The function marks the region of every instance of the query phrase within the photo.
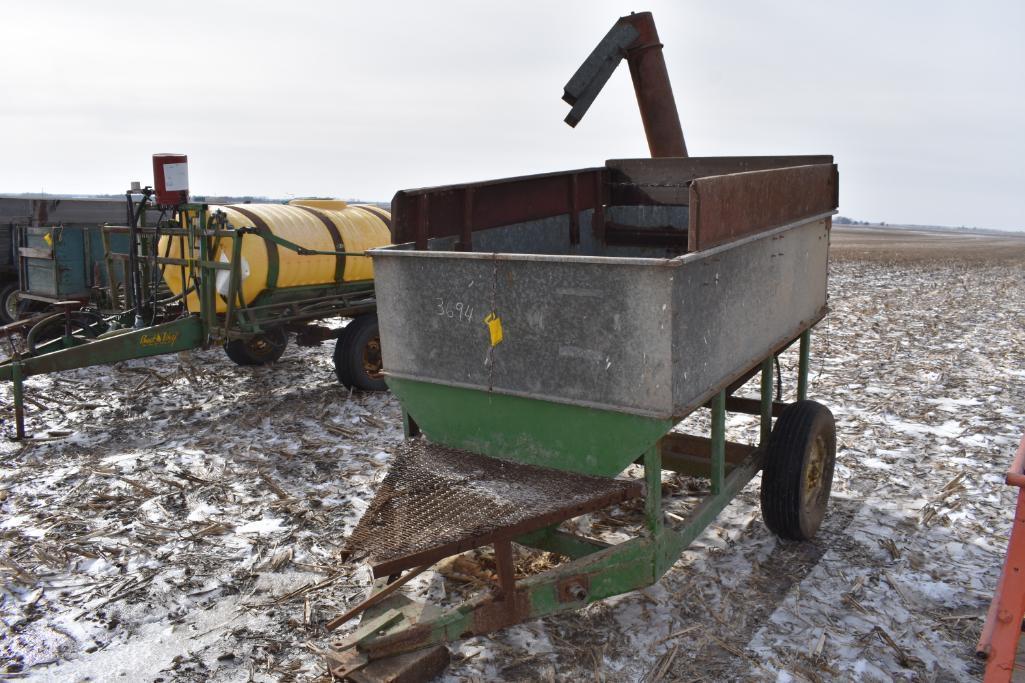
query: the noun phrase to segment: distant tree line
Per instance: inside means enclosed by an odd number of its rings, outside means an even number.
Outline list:
[[[886,222],[874,223],[867,221],[861,221],[843,216],[835,216],[832,221],[834,224],[845,225],[878,225],[885,226]]]

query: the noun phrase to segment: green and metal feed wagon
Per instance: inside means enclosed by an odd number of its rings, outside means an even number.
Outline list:
[[[827,313],[827,269],[831,218],[838,204],[838,172],[831,156],[688,158],[652,16],[641,12],[620,19],[565,88],[571,126],[578,121],[621,59],[628,60],[653,159],[608,160],[602,167],[397,193],[392,204],[394,246],[373,250],[385,380],[402,404],[407,439],[345,546],[349,559],[368,563],[377,582],[372,596],[327,625],[330,630],[366,610],[363,622],[329,661],[336,676],[390,666],[398,655],[584,605],[653,584],[759,471],[765,525],[782,538],[801,540],[814,536],[826,512],[837,446],[832,413],[807,397],[811,330]],[[442,609],[395,594],[397,587],[448,556],[493,545],[497,584],[467,601]],[[573,518],[621,503],[644,508],[644,522],[635,536],[614,546],[580,534]],[[707,494],[682,517],[662,514],[662,472],[667,469],[707,480]],[[776,356],[795,343],[799,345],[796,402],[783,403],[781,388],[773,395]],[[516,576],[513,544],[558,554],[564,562],[539,574]],[[724,438],[727,411],[760,416],[757,443],[731,443]],[[702,408],[710,411],[710,434],[692,435],[676,431],[681,421]],[[760,377],[759,399],[734,395],[754,377]],[[423,651],[420,662],[436,661],[436,647]]]
[[[618,160],[599,168],[473,184],[399,192],[393,202],[396,246],[373,250],[386,383],[402,403],[409,436],[369,508],[346,544],[352,558],[367,561],[378,579],[391,580],[472,548],[494,544],[500,587],[427,619],[406,605],[358,636],[361,656],[373,659],[491,630],[572,608],[654,583],[741,489],[762,469],[762,511],[767,527],[786,539],[810,539],[826,512],[835,452],[834,418],[823,405],[807,400],[810,330],[825,315],[830,218],[837,204],[837,171],[830,157],[737,157]],[[642,496],[647,521],[641,535],[613,547],[560,529],[561,521]],[[667,523],[660,507],[663,468],[710,479],[710,494],[680,523]],[[797,401],[788,405],[773,397],[774,358],[793,343],[800,344]],[[554,569],[518,580],[513,573],[511,543],[558,553],[571,559]],[[730,411],[760,415],[760,440],[751,445],[725,441],[725,417]],[[696,437],[673,431],[678,422],[703,407],[711,412],[711,434]],[[761,374],[760,400],[733,396],[747,380]],[[634,462],[644,466],[644,481],[621,476]]]

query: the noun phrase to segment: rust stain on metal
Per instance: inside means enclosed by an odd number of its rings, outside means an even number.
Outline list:
[[[627,49],[626,55],[651,156],[656,157],[688,157],[686,145],[662,49],[652,14],[647,11],[623,17],[618,21],[630,23],[639,33],[638,38]]]
[[[364,667],[350,674],[349,678],[355,683],[416,683],[433,679],[444,671],[450,660],[450,653],[445,646],[439,645],[432,648],[426,648],[419,650],[372,661]]]
[[[606,161],[609,179],[610,203],[614,205],[687,205],[689,201],[689,185],[696,178],[808,165],[833,164],[833,157],[829,155],[802,155],[798,156],[757,156],[701,157],[648,159],[615,159]]]
[[[510,597],[504,597],[500,600],[496,599],[481,605],[473,611],[473,635],[482,635],[529,619],[531,614],[529,595],[525,591],[519,589]]]
[[[1023,436],[1006,477],[1006,484],[1019,488],[1014,518],[1002,571],[988,611],[976,649],[977,655],[987,658],[986,680],[1007,680],[1007,676],[1015,667],[1015,660],[1021,634],[1021,624],[1025,609],[1022,597],[1025,593],[1025,436]]]
[[[381,602],[391,595],[403,585],[427,569],[426,565],[412,570],[400,578],[394,581],[378,592],[368,598],[358,605],[349,610],[345,613],[325,624],[325,629],[330,632],[347,622],[360,613]]]
[[[570,245],[576,245],[580,243],[579,219],[579,213],[577,197],[578,193],[578,179],[576,174],[570,174],[569,179],[569,197]]]
[[[371,660],[377,659],[415,650],[424,647],[429,644],[432,631],[428,625],[416,625],[399,631],[395,633],[379,637],[359,643],[357,647]]]
[[[494,542],[496,565],[498,570],[500,591],[499,596],[504,599],[515,594],[516,590],[515,572],[512,549],[510,540],[502,540]],[[507,604],[512,604],[511,599]]]
[[[486,544],[512,540],[523,534],[641,495],[643,488],[641,482],[584,475],[493,458],[462,450],[430,444],[421,439],[403,444],[370,506],[347,541],[343,551],[355,559],[367,559],[376,577],[391,575],[411,567],[418,567]]]
[[[470,233],[494,227],[535,220],[598,208],[606,202],[606,170],[602,168],[589,168],[556,173],[517,177],[500,180],[399,191],[392,200],[393,224],[393,239],[396,244],[415,242],[418,249],[426,249],[428,238],[457,237],[466,244]],[[572,198],[566,188],[575,181],[578,187]]]
[[[652,157],[687,157],[687,151],[662,49],[652,14],[648,11],[621,17],[577,70],[564,88],[563,100],[573,107],[564,121],[573,128],[578,124],[623,58],[627,59],[647,140]]]
[[[564,578],[560,580],[557,585],[558,597],[559,602],[565,603],[574,602],[581,602],[586,599],[590,589],[589,576],[584,574]]]
[[[699,251],[792,222],[831,211],[837,207],[838,176],[836,166],[831,163],[699,178],[691,183],[689,193],[690,218],[688,251]]]

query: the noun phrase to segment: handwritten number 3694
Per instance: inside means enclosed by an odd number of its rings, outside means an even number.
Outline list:
[[[440,316],[457,319],[462,322],[472,322],[473,307],[462,302],[454,302],[450,301],[446,302],[443,298],[440,297],[436,298],[436,306],[435,313]]]

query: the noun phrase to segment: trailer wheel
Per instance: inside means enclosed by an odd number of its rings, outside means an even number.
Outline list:
[[[384,380],[377,314],[364,314],[353,319],[337,340],[333,357],[336,374],[340,382],[347,387],[373,391],[387,391],[387,386]]]
[[[780,538],[795,540],[809,540],[815,535],[824,517],[830,493],[835,461],[836,442],[834,417],[828,408],[814,401],[804,400],[789,405],[779,417],[770,435],[762,477],[760,494],[762,515],[766,526]]]
[[[259,334],[247,339],[237,339],[226,342],[224,346],[225,353],[232,361],[241,366],[256,366],[265,365],[275,362],[281,358],[288,344],[288,335],[282,328],[274,328],[262,334]]]
[[[9,323],[14,322],[19,319],[19,299],[17,295],[19,291],[19,286],[17,282],[12,282],[4,286],[0,291],[0,319],[5,323]]]
[[[66,315],[70,315],[71,323],[71,338],[65,340],[64,348],[81,345],[93,339],[106,330],[107,326],[101,315],[85,311],[75,311],[68,314],[62,312],[54,314],[43,319],[31,327],[26,336],[26,344],[29,351],[34,355],[38,353],[38,347],[54,340],[65,338],[66,328]]]

